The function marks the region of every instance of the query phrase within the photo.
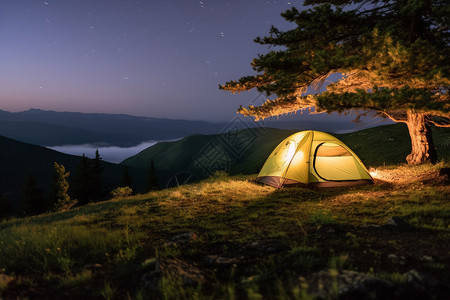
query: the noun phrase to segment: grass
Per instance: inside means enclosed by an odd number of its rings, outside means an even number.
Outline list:
[[[378,275],[393,282],[402,281],[401,274],[412,269],[426,272],[444,281],[449,282],[450,253],[447,245],[450,237],[450,208],[448,204],[449,186],[436,184],[433,175],[446,164],[442,163],[436,166],[429,165],[413,167],[401,165],[376,168],[378,179],[375,185],[339,189],[313,190],[301,188],[277,189],[252,183],[254,175],[229,177],[222,173],[195,184],[145,194],[119,198],[78,208],[67,212],[5,221],[0,223],[0,272],[14,278],[12,282],[0,289],[2,298],[55,298],[142,299],[154,298],[163,299],[264,299],[268,298],[291,299],[311,299],[307,279],[310,274],[325,269],[335,270],[348,269]],[[391,216],[400,216],[417,228],[410,233],[382,226]],[[177,235],[189,232],[196,233],[190,241],[171,242]],[[388,258],[391,253],[405,258],[405,265]],[[144,284],[143,277],[157,275],[153,285]],[[422,260],[424,256],[432,257],[431,261]]]

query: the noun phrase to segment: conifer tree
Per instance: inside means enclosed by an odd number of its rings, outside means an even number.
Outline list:
[[[106,196],[102,174],[104,170],[104,168],[101,164],[102,157],[101,159],[100,155],[98,149],[97,149],[95,153],[95,158],[92,160],[91,165],[91,177],[92,189],[91,194],[92,192],[92,198],[95,201],[101,200]]]
[[[21,208],[22,212],[26,215],[34,215],[42,213],[47,210],[47,204],[45,200],[43,191],[37,187],[37,182],[35,178],[32,174],[29,174],[26,179],[22,191],[22,197]]]
[[[148,170],[147,181],[147,187],[146,185],[147,191],[151,191],[159,189],[158,188],[158,179],[156,175],[156,172],[153,159],[151,161],[150,166]]]
[[[123,169],[123,172],[122,177],[119,186],[122,187],[132,187],[133,181],[132,177],[128,170],[128,167],[125,165]]]
[[[53,176],[49,197],[49,202],[53,211],[65,211],[69,209],[76,204],[76,200],[72,200],[68,194],[69,184],[67,179],[71,172],[66,172],[65,168],[62,164],[60,165],[55,162],[54,167],[55,172]]]
[[[84,205],[91,202],[92,196],[92,190],[91,171],[89,159],[83,154],[77,167],[77,169],[72,181],[71,180],[70,193],[71,196],[78,201],[78,205]]]
[[[228,82],[219,88],[235,92],[247,91],[254,88],[269,95],[277,95],[276,99],[267,101],[259,106],[239,107],[238,112],[247,116],[254,116],[257,120],[307,109],[319,112],[334,112],[345,113],[356,109],[358,116],[370,114],[380,115],[407,124],[412,143],[412,153],[405,159],[411,164],[437,161],[436,153],[431,134],[431,126],[450,127],[450,51],[449,42],[450,6],[446,0],[431,1],[425,0],[331,0],[307,0],[303,3],[312,7],[302,11],[292,8],[281,15],[288,21],[296,25],[295,29],[283,31],[272,26],[268,36],[254,39],[259,44],[279,48],[253,59],[252,66],[259,75],[242,77],[237,81]],[[331,74],[343,74],[342,78],[327,86],[327,90],[320,93],[320,87]],[[315,87],[317,94],[306,94]]]

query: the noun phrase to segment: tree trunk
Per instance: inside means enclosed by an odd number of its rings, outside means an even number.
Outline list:
[[[432,140],[432,134],[431,127],[427,121],[427,116],[421,113],[411,111],[407,111],[407,121],[406,121],[411,139],[412,147],[412,152],[406,158],[408,164],[437,163],[437,152]]]

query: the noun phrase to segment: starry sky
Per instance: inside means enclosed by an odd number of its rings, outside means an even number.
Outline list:
[[[272,24],[283,30],[295,27],[281,18],[280,13],[294,6],[301,9],[303,1],[227,0],[45,0],[0,0],[0,110],[19,111],[37,108],[46,110],[115,113],[123,113],[142,116],[214,121],[227,121],[235,117],[239,105],[257,104],[267,99],[256,92],[252,92],[235,95],[218,89],[218,84],[244,76],[255,74],[250,65],[251,60],[259,53],[266,53],[269,49],[253,42],[254,37],[267,35]]]

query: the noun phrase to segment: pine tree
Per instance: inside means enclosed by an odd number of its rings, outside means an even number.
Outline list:
[[[78,201],[78,205],[84,205],[91,202],[92,196],[92,188],[91,171],[89,159],[83,154],[78,165],[77,170],[73,179],[71,182],[70,191],[71,196]]]
[[[122,187],[132,187],[133,181],[132,177],[129,172],[127,166],[124,166],[123,171],[122,177],[119,186]]]
[[[76,200],[72,200],[68,194],[69,184],[67,179],[70,174],[69,172],[66,172],[65,168],[62,164],[60,165],[55,162],[54,167],[55,172],[52,180],[50,192],[49,197],[49,202],[53,211],[65,211],[69,209],[76,204]]]
[[[91,166],[91,170],[92,198],[94,201],[98,201],[104,199],[106,195],[104,185],[102,174],[104,170],[104,168],[101,164],[102,157],[101,159],[100,155],[98,149],[97,149],[95,154],[95,158],[92,161]]]
[[[26,179],[22,191],[22,197],[21,208],[22,212],[26,215],[34,215],[42,213],[47,210],[47,204],[45,200],[43,191],[37,187],[37,182],[35,178],[32,174],[29,174]]]
[[[277,95],[277,99],[267,101],[259,106],[240,107],[238,112],[247,116],[254,116],[257,120],[307,109],[319,112],[334,112],[344,113],[354,110],[358,111],[358,116],[370,114],[385,116],[395,121],[407,124],[412,143],[412,152],[406,159],[409,164],[436,162],[437,157],[431,134],[431,126],[450,127],[450,98],[448,93],[450,84],[450,53],[449,40],[450,6],[447,1],[407,0],[361,0],[343,1],[307,0],[303,3],[313,7],[302,11],[292,8],[281,15],[288,21],[295,24],[296,28],[284,32],[272,26],[269,36],[254,39],[258,44],[279,48],[254,59],[252,65],[259,75],[243,77],[237,81],[228,82],[219,88],[235,92],[256,89],[269,95]],[[319,92],[323,84],[331,74],[343,74],[342,78],[327,86],[326,92]],[[317,94],[307,94],[314,87]]]
[[[147,191],[151,191],[159,189],[158,188],[158,178],[156,177],[156,173],[155,169],[154,162],[155,161],[151,160],[150,166],[148,170],[147,181],[147,187],[146,185]]]

